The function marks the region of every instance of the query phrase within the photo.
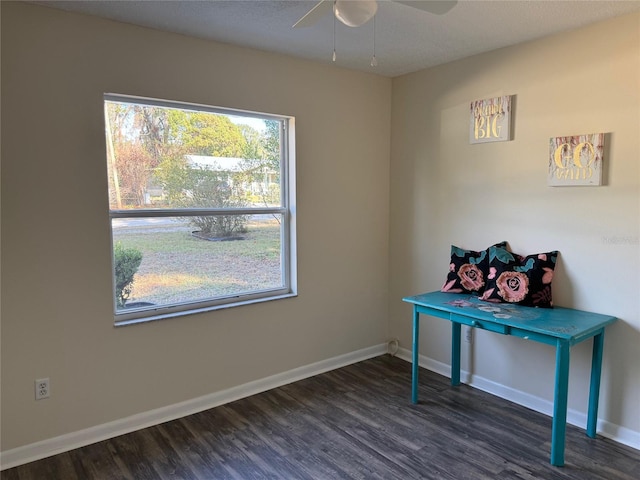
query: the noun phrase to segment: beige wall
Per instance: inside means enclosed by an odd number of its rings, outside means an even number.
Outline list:
[[[197,397],[387,341],[389,160],[391,80],[287,58],[30,5],[2,2],[2,451]],[[298,297],[129,327],[113,328],[109,234],[102,96],[107,91],[295,116],[297,133]],[[34,402],[33,380],[50,376],[52,396],[46,401]]]
[[[392,105],[391,198],[390,227],[390,333],[399,337],[402,345],[410,349],[410,308],[399,300],[404,296],[440,288],[447,274],[450,244],[480,250],[505,239],[515,252],[528,254],[558,249],[561,253],[553,287],[556,304],[619,316],[620,320],[606,332],[600,418],[629,438],[640,440],[640,121],[640,16],[631,15],[546,39],[504,49],[394,79]],[[488,384],[504,386],[543,399],[552,401],[555,349],[519,339],[478,332],[473,347],[464,343],[463,367]],[[606,132],[605,186],[552,188],[546,185],[549,137]],[[513,142],[469,145],[469,102],[501,95],[515,95]],[[586,413],[591,342],[584,342],[572,350],[569,408]],[[448,323],[428,318],[422,330],[421,353],[435,361],[450,364],[450,329]]]

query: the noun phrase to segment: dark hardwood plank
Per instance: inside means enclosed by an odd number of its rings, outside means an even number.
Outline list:
[[[2,472],[2,480],[59,479],[63,480],[254,479],[398,479],[479,480],[486,479],[635,480],[640,478],[640,452],[605,438],[590,439],[581,428],[568,426],[564,468],[549,465],[551,421],[548,417],[465,385],[450,387],[449,379],[421,369],[420,405],[410,404],[410,363],[388,356],[382,356],[307,379],[181,419],[118,437]]]

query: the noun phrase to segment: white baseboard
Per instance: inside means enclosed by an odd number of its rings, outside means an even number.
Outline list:
[[[124,434],[180,418],[291,383],[387,353],[387,344],[385,343],[328,359],[218,392],[117,420],[78,431],[8,450],[0,453],[0,471],[98,442]]]
[[[478,389],[513,402],[549,416],[553,415],[553,402],[512,388],[492,381],[477,375],[471,375],[466,371],[461,370],[460,376],[461,382]],[[635,431],[612,423],[602,419],[598,419],[596,429],[598,434],[630,447],[640,450],[640,432]],[[419,365],[424,368],[447,377],[451,377],[451,366],[419,354]],[[567,412],[567,423],[586,429],[587,413],[569,408]],[[412,362],[412,351],[400,347],[396,356],[408,362]]]
[[[114,421],[9,450],[0,453],[0,471],[138,430],[190,415],[306,378],[387,353],[387,344],[383,344],[335,357],[218,392]],[[461,382],[547,415],[551,416],[553,408],[552,402],[505,386],[476,375],[470,376],[469,372],[461,371]],[[640,450],[640,433],[624,427],[599,419],[597,425],[598,433],[615,441]],[[450,365],[419,355],[419,366],[450,378]],[[567,413],[567,422],[583,428],[586,424],[586,413],[570,409]],[[400,347],[396,356],[411,363],[411,352]]]

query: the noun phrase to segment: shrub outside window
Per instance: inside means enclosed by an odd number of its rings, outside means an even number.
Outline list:
[[[122,95],[106,94],[104,102],[109,201],[113,252],[114,307],[116,324],[127,324],[295,295],[295,252],[293,134],[293,118]]]

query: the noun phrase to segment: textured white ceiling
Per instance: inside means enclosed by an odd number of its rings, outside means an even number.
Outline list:
[[[582,26],[609,18],[640,10],[640,0],[599,1],[595,0],[556,1],[552,0],[516,0],[506,1],[462,0],[446,15],[435,15],[386,0],[381,0],[375,24],[375,44],[378,67],[369,66],[373,50],[373,21],[354,29],[336,22],[336,65],[392,77]],[[309,59],[330,64],[333,50],[333,21],[330,14],[311,27],[293,29],[292,25],[318,2],[313,0],[303,1],[236,0],[228,1],[153,1],[50,1],[33,2],[56,8],[104,17],[119,21],[172,32]]]

